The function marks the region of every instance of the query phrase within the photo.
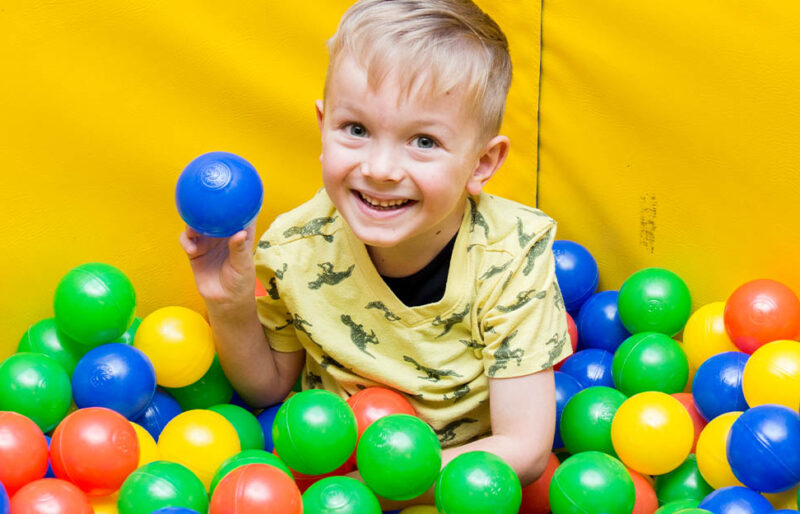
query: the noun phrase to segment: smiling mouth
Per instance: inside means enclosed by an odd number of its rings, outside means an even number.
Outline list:
[[[401,208],[414,202],[413,200],[405,199],[381,200],[370,197],[358,191],[356,191],[358,198],[365,204],[372,208],[379,210],[393,210]]]

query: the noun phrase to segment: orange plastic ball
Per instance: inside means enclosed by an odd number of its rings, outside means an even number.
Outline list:
[[[627,470],[632,478],[635,490],[635,502],[632,514],[652,514],[659,508],[659,502],[654,488],[651,482],[643,475],[627,467]]]
[[[358,435],[359,439],[366,428],[376,420],[391,414],[401,413],[416,416],[414,408],[405,397],[392,390],[380,387],[371,387],[362,390],[351,396],[347,401],[356,416]]]
[[[93,510],[88,498],[79,488],[64,480],[47,478],[34,481],[20,489],[12,498],[10,504],[10,511],[14,514],[93,514]]]
[[[685,407],[691,418],[694,428],[694,439],[690,452],[695,454],[697,441],[704,427],[706,426],[707,422],[699,412],[696,407],[694,401],[694,396],[690,393],[683,392],[681,393],[675,393],[671,395],[675,398]]]
[[[13,496],[16,491],[27,483],[43,478],[47,472],[48,460],[48,452],[47,441],[39,428],[32,420],[16,412],[0,411],[0,481],[4,486],[9,496]]]
[[[138,466],[139,454],[139,445],[135,429],[122,415],[109,409],[97,407],[92,407],[79,410],[69,415],[58,425],[51,439],[51,458],[53,470],[57,477],[69,481],[91,496],[105,496],[119,489],[124,481]]]
[[[550,514],[549,493],[549,488],[552,477],[560,463],[555,454],[551,453],[544,471],[540,477],[535,481],[522,489],[522,499],[519,514]]]
[[[232,471],[221,480],[215,489],[211,500],[209,514],[235,514],[247,512],[274,512],[284,514],[301,514],[303,510],[302,498],[299,490],[293,480],[283,471],[276,467],[265,464],[257,463],[243,466]]]
[[[734,344],[742,351],[749,354],[768,342],[785,339],[794,340],[800,335],[800,300],[790,288],[776,280],[761,279],[748,282],[737,288],[728,299],[725,306],[724,321],[727,332]]]

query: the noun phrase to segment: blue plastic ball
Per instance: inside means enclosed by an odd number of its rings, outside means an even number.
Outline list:
[[[584,303],[580,309],[576,323],[579,336],[579,349],[596,348],[614,353],[621,343],[631,335],[624,327],[619,317],[617,306],[618,291],[602,291],[593,295]]]
[[[52,467],[51,459],[48,455],[48,465],[46,473],[44,478],[57,478]],[[51,441],[51,437],[45,434],[45,438],[47,443],[48,452],[49,452]]]
[[[157,441],[165,426],[175,417],[183,411],[179,402],[168,393],[160,389],[157,389],[150,403],[141,415],[132,420],[148,431],[153,438]]]
[[[800,483],[800,416],[790,408],[774,404],[765,404],[748,409],[736,419],[731,427],[726,448],[729,463],[736,478],[745,485],[759,492],[774,493],[787,490]]]
[[[583,389],[580,383],[573,377],[561,371],[554,371],[555,394],[556,402],[556,422],[553,449],[563,448],[564,444],[560,432],[560,421],[563,410],[568,401],[577,393]]]
[[[150,514],[200,514],[196,510],[188,508],[182,507],[164,507],[157,510],[151,512]]]
[[[265,446],[264,451],[272,452],[274,448],[274,445],[272,436],[273,430],[272,430],[275,418],[278,411],[283,402],[276,404],[269,407],[256,416],[264,433]]]
[[[615,387],[612,372],[613,354],[604,350],[596,349],[592,348],[579,351],[567,358],[561,366],[560,371],[568,374],[577,379],[583,388],[598,386]]]
[[[6,491],[1,481],[0,483],[0,514],[9,514],[10,507],[9,502],[9,498]]]
[[[718,489],[707,495],[699,504],[698,508],[710,511],[716,514],[757,514],[771,512],[774,510],[771,503],[758,493],[745,487],[737,486],[730,486]]]
[[[214,237],[228,237],[249,226],[257,217],[263,201],[263,187],[259,176],[254,167],[244,159],[234,154],[226,152],[210,152],[196,158],[188,164],[179,177],[176,188],[176,202],[179,214],[189,227],[204,235]]]
[[[721,414],[728,412],[747,410],[748,406],[743,393],[742,380],[745,365],[750,356],[742,352],[731,351],[714,355],[702,363],[695,374],[692,384],[692,392],[697,410],[706,420],[710,421]]]
[[[595,293],[599,280],[599,271],[596,261],[586,248],[579,244],[568,240],[556,240],[553,245],[553,253],[555,258],[556,276],[564,301],[566,309],[571,314],[576,314],[586,300]]]
[[[151,401],[156,389],[156,379],[154,367],[145,354],[135,347],[120,343],[108,343],[92,349],[83,356],[76,366],[72,378],[73,398],[78,408],[93,407],[105,407],[116,411],[129,419],[135,418],[141,414]]]

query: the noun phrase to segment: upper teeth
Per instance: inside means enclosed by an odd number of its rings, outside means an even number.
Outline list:
[[[368,196],[363,193],[360,193],[361,198],[370,204],[376,206],[385,207],[389,207],[396,206],[404,204],[410,200],[406,199],[384,200],[375,199]]]

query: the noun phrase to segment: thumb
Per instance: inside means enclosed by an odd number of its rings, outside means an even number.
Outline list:
[[[252,266],[252,251],[248,246],[247,231],[242,230],[230,237],[228,242],[229,252],[229,257],[232,265],[237,271],[242,272]]]

